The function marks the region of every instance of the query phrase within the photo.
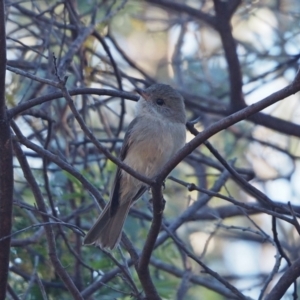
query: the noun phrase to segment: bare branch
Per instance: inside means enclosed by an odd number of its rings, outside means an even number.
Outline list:
[[[241,69],[237,53],[236,43],[233,37],[230,23],[230,19],[232,12],[236,8],[240,1],[232,1],[226,2],[218,0],[214,0],[215,11],[217,24],[216,29],[220,35],[222,41],[223,47],[225,54],[230,81],[230,94],[231,108],[235,111],[245,106],[242,89],[243,84],[242,80],[242,76]],[[234,4],[230,4],[230,2],[234,2]]]
[[[0,238],[1,238],[10,234],[12,225],[12,215],[13,193],[13,176],[12,153],[11,135],[9,125],[9,120],[7,116],[6,105],[5,80],[6,68],[6,36],[5,23],[6,19],[5,12],[5,1],[1,0],[0,3],[0,78]],[[10,248],[10,238],[0,242],[0,299],[5,299],[8,275]]]
[[[211,27],[215,28],[217,24],[214,16],[204,13],[200,10],[195,9],[187,5],[168,0],[146,0],[146,2],[152,3],[171,10],[181,13],[185,13],[197,19],[205,22],[211,26]]]
[[[271,105],[277,102],[282,100],[287,97],[296,93],[300,90],[300,84],[297,82],[291,84],[284,88],[274,93],[260,101],[233,114],[215,123],[197,135],[198,136],[188,143],[172,158],[169,161],[165,166],[161,173],[157,176],[159,181],[163,181],[164,179],[178,163],[206,140],[218,132],[225,129],[234,124],[249,117],[250,116]]]
[[[150,274],[149,265],[152,252],[154,248],[157,237],[159,233],[162,222],[162,216],[164,208],[165,202],[163,198],[161,188],[161,184],[158,183],[152,186],[153,206],[153,220],[142,252],[139,260],[137,269],[140,280],[145,292],[147,298],[155,300],[157,299],[161,299],[152,281]]]
[[[48,244],[48,250],[49,256],[56,271],[74,298],[75,299],[83,299],[80,293],[76,287],[73,281],[61,263],[58,257],[57,250],[56,252],[55,238],[53,230],[51,226],[45,226],[45,230],[47,238]],[[31,187],[33,193],[38,207],[41,211],[46,212],[47,210],[42,194],[31,171],[28,163],[19,144],[14,140],[14,150],[17,157],[24,173],[24,175],[28,182]],[[45,215],[42,215],[44,222],[50,222],[49,218]]]
[[[284,273],[275,286],[271,291],[265,298],[265,300],[278,300],[282,299],[283,296],[292,283],[300,276],[300,259],[297,259]]]

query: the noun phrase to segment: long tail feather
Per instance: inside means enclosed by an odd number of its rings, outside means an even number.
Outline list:
[[[122,229],[130,207],[130,202],[120,205],[114,215],[110,217],[109,205],[107,206],[97,220],[93,227],[89,231],[84,239],[83,244],[94,244],[98,245],[102,248],[107,249],[114,249],[119,242],[121,235]]]

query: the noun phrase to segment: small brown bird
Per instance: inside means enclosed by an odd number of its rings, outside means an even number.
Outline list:
[[[124,142],[120,154],[120,159],[134,170],[141,174],[151,178],[160,172],[165,163],[184,145],[186,137],[185,123],[186,121],[185,110],[183,97],[169,85],[161,84],[154,84],[148,88],[139,92],[141,97],[137,103],[136,118],[131,122],[125,135]],[[120,239],[123,226],[131,205],[141,197],[148,187],[143,183],[118,167],[115,177],[114,183],[111,190],[110,200],[106,206],[94,225],[89,231],[83,241],[84,244],[95,244],[104,249],[114,249],[118,244]]]

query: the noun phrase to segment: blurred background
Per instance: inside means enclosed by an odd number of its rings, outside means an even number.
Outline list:
[[[9,110],[14,117],[16,138],[21,145],[44,200],[55,239],[57,256],[85,299],[138,299],[141,285],[126,248],[109,253],[90,246],[82,246],[83,233],[89,229],[99,214],[99,202],[108,201],[111,183],[116,167],[91,141],[79,125],[67,102],[55,87],[33,79],[28,74],[55,81],[68,75],[67,86],[79,113],[94,136],[114,155],[118,155],[128,125],[135,115],[136,87],[143,88],[156,82],[169,84],[180,91],[186,100],[187,121],[195,120],[195,127],[199,132],[209,129],[212,124],[248,105],[255,103],[292,83],[299,67],[300,49],[300,2],[296,0],[224,1],[197,0],[97,1],[10,1],[6,2],[7,16],[7,52],[8,64],[6,95]],[[218,132],[208,140],[225,160],[249,183],[268,197],[273,204],[266,204],[237,183],[204,145],[197,148],[176,167],[165,182],[164,196],[166,203],[163,219],[164,224],[151,260],[150,272],[161,299],[241,299],[229,288],[206,271],[182,249],[181,245],[166,233],[165,226],[170,226],[174,235],[207,266],[247,297],[262,300],[273,288],[281,276],[299,256],[299,233],[295,224],[300,212],[300,167],[299,160],[300,114],[299,95],[295,94],[264,109],[262,113]],[[58,275],[49,256],[49,242],[45,235],[45,225],[31,187],[16,156],[14,162],[15,191],[8,294],[6,299],[74,299]],[[151,195],[149,191],[132,209],[126,223],[125,232],[138,253],[142,250],[151,224]],[[295,281],[281,299],[295,299],[299,288]],[[188,131],[187,143],[195,136]],[[97,196],[86,181],[98,191]],[[294,224],[284,219],[294,217]],[[197,207],[195,211],[189,212],[189,207]],[[112,94],[115,90],[128,93]],[[279,214],[272,218],[273,210]]]

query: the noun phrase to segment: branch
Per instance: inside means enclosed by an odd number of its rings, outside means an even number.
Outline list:
[[[157,299],[161,299],[152,281],[149,270],[149,265],[152,252],[154,248],[157,237],[159,233],[162,222],[162,216],[164,208],[165,202],[163,198],[161,187],[162,189],[162,185],[158,183],[152,186],[153,213],[153,220],[141,255],[139,260],[137,269],[138,275],[146,295],[147,299],[151,299],[155,300]]]
[[[282,299],[283,296],[292,283],[300,276],[300,258],[298,258],[285,272],[271,291],[265,298],[265,300],[278,300]]]
[[[272,208],[274,208],[274,204],[272,200],[266,195],[256,188],[250,184],[235,170],[234,170],[218,152],[208,141],[203,142],[208,149],[219,161],[233,177],[235,180],[246,192],[254,197],[264,205],[268,205]]]
[[[102,96],[123,97],[131,100],[138,101],[139,97],[137,95],[127,92],[116,90],[105,89],[91,88],[76,88],[68,91],[71,96],[78,95],[88,95],[93,94]],[[9,116],[13,117],[37,105],[63,97],[63,92],[54,92],[46,95],[35,98],[22,103],[15,107],[8,110]]]
[[[123,91],[122,78],[116,63],[112,54],[111,53],[110,49],[105,40],[97,31],[93,31],[93,36],[98,39],[109,58],[117,81],[119,90]],[[124,117],[125,113],[125,105],[124,98],[121,98],[121,106],[120,119],[116,135],[117,136],[119,135],[123,126]]]
[[[261,125],[279,132],[282,133],[293,136],[300,137],[300,126],[291,122],[278,118],[274,116],[268,115],[261,112],[258,113],[253,115],[246,119],[257,125]]]
[[[150,83],[155,83],[155,80],[152,78],[136,64],[136,62],[131,59],[127,54],[118,44],[114,37],[108,32],[107,36],[110,40],[114,46],[117,51],[119,52],[122,57],[129,65],[130,66],[136,70],[144,76],[146,80]]]
[[[182,242],[182,241],[175,236],[171,231],[167,230],[168,232],[171,236],[173,240],[180,248],[183,252],[187,254],[187,256],[194,260],[196,262],[204,269],[205,273],[207,273],[213,277],[217,280],[227,288],[234,294],[236,295],[238,299],[242,300],[246,300],[249,299],[240,292],[237,288],[232,285],[226,280],[216,272],[211,269],[203,263],[201,259],[200,259],[193,253],[189,250],[187,248]]]
[[[4,0],[0,0],[0,76],[0,238],[10,235],[12,226],[13,189],[13,169],[11,136],[9,124],[9,119],[7,116],[5,96],[5,86],[6,64],[6,50],[5,9]],[[0,242],[0,299],[5,299],[9,266],[10,242],[10,238]]]
[[[243,86],[241,69],[236,49],[236,43],[233,37],[232,32],[232,28],[230,22],[231,15],[233,11],[231,10],[235,10],[240,1],[226,1],[214,0],[215,9],[217,25],[216,29],[220,35],[226,58],[230,81],[230,93],[231,107],[236,110],[245,106],[243,95],[242,86]],[[234,2],[233,7],[229,7],[229,2]]]
[[[51,260],[53,266],[55,270],[62,280],[69,291],[72,295],[74,299],[79,300],[83,300],[83,298],[75,285],[73,281],[61,263],[57,255],[55,238],[53,230],[51,226],[45,226],[45,231],[48,244],[48,253]],[[32,173],[31,169],[23,152],[18,142],[14,141],[14,150],[26,179],[31,188],[38,207],[42,212],[46,213],[47,211],[46,205],[44,201],[43,196],[39,187]],[[50,219],[45,214],[41,215],[44,222],[50,222]]]
[[[183,181],[170,177],[168,178],[187,187],[190,192],[195,190],[200,192],[211,197],[215,197],[226,200],[236,206],[232,207],[232,206],[221,208],[223,207],[216,208],[214,209],[206,207],[203,211],[203,209],[199,210],[203,205],[197,207],[197,212],[190,215],[189,220],[215,220],[216,218],[220,218],[224,219],[232,216],[243,215],[241,208],[245,209],[247,211],[247,215],[251,214],[264,213],[276,217],[285,221],[295,226],[295,218],[291,219],[285,215],[288,208],[287,206],[281,205],[281,203],[275,202],[273,201],[274,205],[276,205],[276,211],[267,209],[260,204],[247,204],[241,201],[238,201],[231,197],[209,190],[198,187],[194,184],[184,183]],[[230,207],[234,211],[229,211]],[[239,214],[236,210],[239,210]],[[295,209],[295,207],[292,208]]]
[[[237,7],[241,4],[241,0],[232,0],[228,2],[228,13],[230,16],[236,11]]]
[[[87,38],[91,35],[94,30],[95,25],[91,25],[91,26],[85,28],[81,28],[77,37],[68,48],[68,51],[63,58],[62,58],[58,67],[57,73],[59,76],[63,76],[68,68],[72,61],[74,56],[78,51]]]
[[[279,101],[298,92],[300,89],[300,81],[296,79],[293,83],[278,91],[274,93],[260,101],[224,118],[217,122],[211,125],[205,130],[200,133],[192,140],[183,147],[174,157],[169,160],[157,177],[158,182],[162,182],[167,176],[186,156],[192,152],[205,141],[212,136],[219,132],[240,121],[244,120],[250,116]]]
[[[6,68],[7,70],[19,75],[23,76],[36,81],[42,83],[55,87],[59,87],[59,83],[52,80],[46,79],[24,71],[19,69],[8,66]]]
[[[211,97],[209,98],[189,93],[185,91],[180,91],[185,99],[186,107],[196,112],[198,111],[202,113],[206,112],[222,116],[228,116],[232,114],[239,109],[232,109],[228,107],[216,99]],[[288,135],[293,135],[300,138],[300,125],[278,118],[274,116],[265,114],[261,112],[259,112],[250,117],[246,120],[258,125],[262,125],[269,128]]]
[[[156,4],[169,10],[175,11],[181,13],[185,13],[199,20],[203,21],[208,24],[212,27],[215,28],[217,24],[214,16],[204,13],[200,10],[191,7],[187,5],[170,0],[147,0],[145,1],[152,4]]]
[[[62,283],[55,279],[55,280],[50,281],[42,280],[41,281],[44,286],[48,288],[56,289],[57,290],[61,289],[62,290],[66,290],[66,288]],[[10,267],[10,271],[25,279],[26,281],[30,280],[30,275],[26,272],[22,270],[17,268],[17,267],[13,265]]]
[[[20,300],[20,299],[12,287],[8,284],[7,286],[7,290],[13,300]]]
[[[47,24],[52,26],[54,25],[59,28],[62,29],[76,30],[77,29],[76,26],[67,24],[60,23],[54,20],[50,17],[44,17],[43,14],[37,13],[39,14],[36,13],[32,10],[25,8],[19,4],[13,3],[10,4],[26,16],[33,20],[37,20],[39,23],[43,23],[42,27],[43,26],[47,25]]]
[[[80,115],[74,104],[74,103],[66,87],[65,86],[65,82],[61,82],[60,88],[64,97],[67,101],[72,112],[75,118],[80,126],[82,130],[85,134],[93,143],[100,151],[102,153],[119,167],[134,177],[147,184],[151,186],[154,182],[150,179],[147,177],[140,174],[131,168],[126,164],[122,161],[110,153],[107,148],[104,147],[95,137],[87,126],[83,119]]]
[[[225,170],[219,177],[215,182],[212,188],[211,189],[212,195],[204,194],[201,196],[199,200],[195,202],[191,205],[174,220],[167,228],[173,232],[178,228],[185,222],[191,220],[198,210],[206,205],[210,199],[214,196],[214,193],[217,193],[225,184],[229,177],[229,173]],[[167,239],[169,235],[165,232],[160,235],[161,236],[157,239],[155,247],[157,248],[160,245]]]
[[[95,187],[81,174],[67,162],[56,155],[45,149],[38,146],[30,141],[24,136],[23,136],[21,132],[15,123],[12,120],[12,127],[17,136],[18,140],[24,145],[30,149],[31,149],[37,153],[42,157],[47,157],[48,160],[54,163],[60,167],[62,169],[66,171],[79,180],[84,187],[85,188],[92,194],[103,207],[105,206],[105,202],[101,194],[96,187]]]
[[[194,18],[205,22],[217,31],[220,35],[225,53],[225,57],[227,62],[230,81],[230,92],[232,107],[240,108],[245,106],[242,90],[242,77],[239,60],[236,51],[236,44],[232,34],[230,22],[230,17],[236,9],[240,2],[240,0],[232,0],[227,2],[216,0],[214,0],[216,17],[205,13],[200,10],[195,9],[187,5],[168,0],[145,0],[147,2],[158,5],[173,11],[181,13],[185,13]]]
[[[206,288],[211,290],[222,295],[227,299],[240,299],[235,296],[232,292],[222,285],[216,280],[212,280],[212,278],[206,278],[202,276],[192,274],[189,280],[190,280],[191,283],[206,287]],[[151,264],[155,267],[168,273],[178,278],[182,278],[184,274],[184,271],[173,265],[169,264],[168,264],[157,259],[152,257],[151,260]]]

